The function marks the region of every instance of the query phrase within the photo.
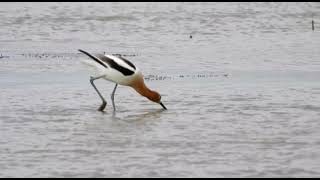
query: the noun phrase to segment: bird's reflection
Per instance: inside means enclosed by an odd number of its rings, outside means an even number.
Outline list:
[[[151,120],[156,120],[160,118],[162,112],[167,111],[163,109],[159,109],[153,110],[148,109],[147,112],[145,112],[133,114],[126,115],[121,117],[120,113],[121,114],[123,112],[119,112],[119,116],[118,114],[117,116],[117,112],[113,112],[111,118],[112,116],[112,120],[123,120],[127,122],[143,122]]]

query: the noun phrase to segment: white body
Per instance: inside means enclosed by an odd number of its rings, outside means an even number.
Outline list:
[[[117,70],[109,66],[106,62],[101,62],[106,65],[108,68],[105,67],[95,61],[91,59],[81,61],[85,64],[93,68],[94,77],[104,76],[102,78],[106,79],[107,80],[121,85],[125,85],[127,86],[131,85],[134,81],[134,80],[143,76],[141,72],[138,67],[135,66],[135,69],[129,65],[121,59],[116,56],[110,55],[103,55],[113,60],[118,64],[123,67],[124,67],[134,72],[132,75],[128,75],[126,76]],[[94,56],[97,58],[99,57]]]

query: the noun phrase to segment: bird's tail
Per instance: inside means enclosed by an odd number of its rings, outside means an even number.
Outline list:
[[[102,61],[89,53],[80,49],[79,50],[79,51],[85,54],[95,61],[96,62],[102,66],[106,68],[108,68]]]
[[[85,54],[91,58],[94,59],[96,59],[94,56],[87,52],[83,50],[79,49],[77,50],[80,51],[80,52]]]
[[[97,61],[100,64],[99,60],[95,57],[89,53],[83,50],[79,49],[80,52],[85,54],[91,58],[89,59],[85,59],[81,60],[82,64],[87,65],[85,66],[89,67],[90,74],[97,75],[95,74],[100,74],[100,72],[103,72],[104,68],[101,67],[103,66],[98,65],[97,67]],[[95,61],[92,61],[93,60]]]

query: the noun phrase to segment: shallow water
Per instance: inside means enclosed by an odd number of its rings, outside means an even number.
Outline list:
[[[320,177],[320,121],[320,70],[319,3],[294,2],[257,3],[81,3],[9,3],[1,2],[0,7],[0,91],[0,177]],[[103,52],[123,54],[144,72],[147,86],[160,92],[168,111],[163,111],[159,105],[150,102],[128,87],[120,86],[115,94],[117,112],[113,114],[110,96],[114,84],[97,79],[97,85],[109,102],[104,113],[97,111],[101,101],[88,81],[90,74],[80,61],[88,58],[78,53],[77,49],[84,49],[94,53]],[[312,15],[315,22],[315,32],[311,28]]]

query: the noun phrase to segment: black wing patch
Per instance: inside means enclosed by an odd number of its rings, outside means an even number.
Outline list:
[[[134,71],[131,71],[131,70],[124,67],[115,62],[114,60],[103,55],[100,55],[99,53],[98,57],[100,60],[108,64],[111,68],[115,69],[120,72],[124,75],[126,76],[130,76],[130,75],[134,74]]]
[[[134,69],[136,69],[136,67],[128,60],[120,56],[117,57],[121,59]]]
[[[80,49],[79,50],[79,51],[87,55],[95,61],[106,68],[109,68],[104,64],[98,59],[87,52]]]

